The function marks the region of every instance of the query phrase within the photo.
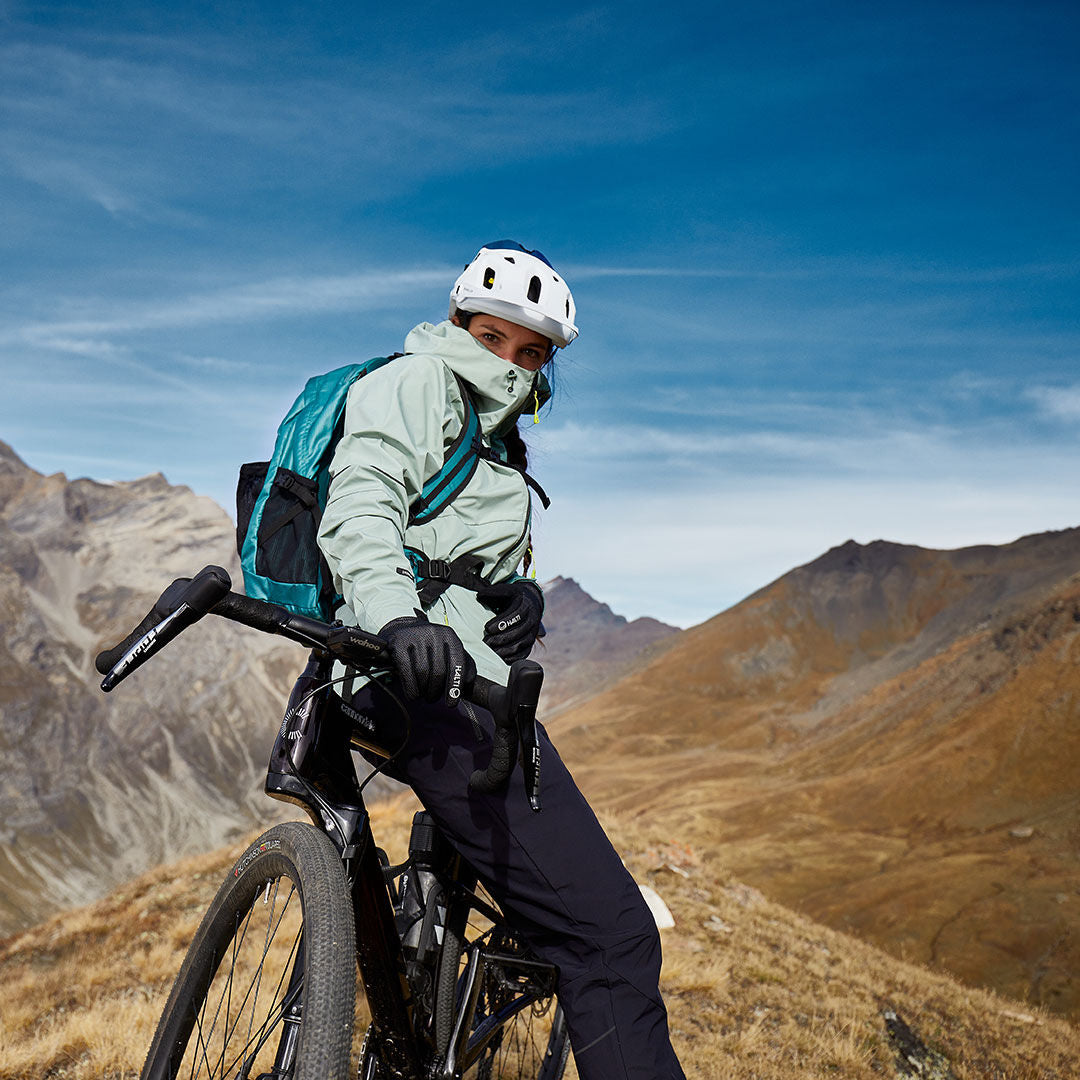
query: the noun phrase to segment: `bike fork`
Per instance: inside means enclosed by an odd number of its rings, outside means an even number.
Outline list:
[[[301,933],[288,985],[281,1006],[281,1030],[273,1068],[269,1074],[262,1074],[257,1080],[288,1080],[292,1077],[296,1059],[303,1008],[303,978],[305,959],[304,939]],[[250,1069],[261,1047],[261,1041],[253,1050],[238,1075],[238,1080],[249,1080]]]

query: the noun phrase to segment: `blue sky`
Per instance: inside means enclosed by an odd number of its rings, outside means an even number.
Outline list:
[[[539,13],[478,15],[450,5],[33,4],[0,0],[0,434],[37,470],[123,481],[157,470],[230,508],[238,464],[269,456],[275,426],[308,374],[396,349],[413,323],[444,318],[450,283],[482,242],[509,235],[544,250],[574,287],[582,337],[558,359],[555,402],[528,432],[536,474],[555,499],[535,529],[539,577],[569,575],[624,615],[650,614],[689,626],[847,538],[954,547],[1080,524],[1076,429],[1080,414],[1079,9],[1075,3],[1002,3],[546,4]]]

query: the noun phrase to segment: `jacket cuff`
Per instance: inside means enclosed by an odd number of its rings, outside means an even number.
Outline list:
[[[541,615],[546,607],[546,599],[542,588],[536,580],[516,573],[506,580],[508,584],[516,584],[520,582],[530,585],[534,588],[539,596],[541,604]]]
[[[414,618],[421,605],[413,588],[380,595],[378,590],[373,596],[370,592],[361,600],[356,596],[349,605],[363,630],[378,634],[382,627],[399,618]]]

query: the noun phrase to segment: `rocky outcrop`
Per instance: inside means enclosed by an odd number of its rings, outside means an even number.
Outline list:
[[[206,620],[107,698],[92,663],[99,649],[120,639],[139,620],[168,581],[213,562],[224,566],[237,578],[233,523],[219,506],[156,475],[117,485],[42,475],[27,467],[9,447],[0,443],[0,754],[4,764],[0,792],[0,931],[35,921],[56,908],[86,900],[164,858],[218,844],[276,811],[260,789],[281,703],[304,654],[295,647],[217,620]]]
[[[542,714],[549,717],[576,700],[585,698],[616,681],[679,632],[677,628],[648,617],[629,620],[612,612],[609,606],[593,598],[572,578],[558,577],[544,584],[545,602],[544,625],[547,633],[531,655],[545,668],[545,684],[542,706]]]
[[[240,588],[233,522],[216,503],[170,483],[159,474],[115,485],[41,474],[29,468],[8,445],[0,445],[0,761],[0,933],[36,921],[59,908],[86,901],[164,859],[209,849],[283,811],[261,792],[267,758],[291,681],[303,663],[304,649],[221,620],[205,618],[107,697],[92,663],[98,651],[126,636],[169,582],[212,563],[225,567]],[[548,667],[544,699],[549,710],[568,698],[607,683],[626,671],[643,648],[675,631],[648,618],[629,622],[587,595],[573,581],[558,579],[547,587],[547,646],[534,654]],[[397,786],[381,779],[366,790],[370,798]]]

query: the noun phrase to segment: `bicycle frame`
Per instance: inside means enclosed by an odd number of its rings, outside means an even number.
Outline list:
[[[554,991],[555,971],[550,965],[488,950],[476,949],[471,954],[464,978],[465,987],[462,1005],[458,1012],[443,1068],[437,1075],[437,1080],[453,1080],[459,1068],[463,1073],[483,1054],[490,1042],[508,1021],[538,1000]],[[469,1036],[485,968],[490,962],[517,969],[526,977],[537,976],[539,981],[522,992],[511,1004],[487,1019]]]
[[[424,1076],[425,1039],[416,1024],[416,1010],[390,893],[350,753],[355,746],[389,759],[403,740],[404,727],[395,727],[391,710],[375,716],[353,712],[329,687],[332,659],[316,649],[296,683],[270,759],[265,790],[272,797],[304,807],[316,825],[325,831],[341,853],[352,898],[356,932],[357,963],[384,1060],[394,1075]],[[465,973],[463,991],[445,1061],[434,1076],[451,1080],[478,1059],[508,1020],[554,990],[556,970],[550,965],[478,946],[472,950]],[[491,963],[517,975],[512,1001],[473,1030],[473,1021],[485,970]],[[474,896],[471,886],[455,880],[470,895],[472,905],[496,922],[500,914]]]

